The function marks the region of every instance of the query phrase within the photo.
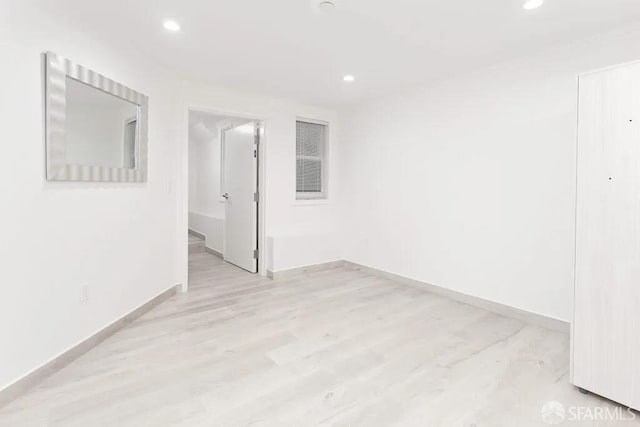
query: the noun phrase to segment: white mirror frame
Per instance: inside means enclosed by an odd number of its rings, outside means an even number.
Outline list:
[[[146,182],[147,178],[148,113],[148,97],[100,74],[51,52],[45,52],[45,90],[46,172],[47,180],[54,181],[117,182]],[[70,164],[66,163],[66,86],[67,76],[101,91],[102,91],[138,105],[138,143],[136,163],[136,169]]]

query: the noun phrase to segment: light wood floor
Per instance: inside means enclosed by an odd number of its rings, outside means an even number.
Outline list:
[[[190,233],[188,235],[188,242],[191,243],[196,243],[204,241],[205,240],[201,237]]]
[[[358,271],[339,268],[313,273],[300,278],[271,281],[245,272],[207,253],[194,253],[190,258],[191,290],[164,303],[54,375],[25,396],[0,409],[0,426],[315,426],[543,426],[540,410],[545,401],[557,400],[567,406],[616,407],[591,395],[580,395],[568,382],[568,336],[526,324]],[[566,425],[616,425],[612,423],[573,422]]]

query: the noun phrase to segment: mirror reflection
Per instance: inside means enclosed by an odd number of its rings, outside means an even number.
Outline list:
[[[132,169],[136,168],[136,163],[138,139],[138,105],[80,82],[67,76],[66,81],[66,162],[70,164]]]

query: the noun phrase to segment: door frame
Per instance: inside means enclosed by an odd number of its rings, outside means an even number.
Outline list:
[[[182,150],[184,171],[181,175],[185,181],[182,186],[183,196],[180,200],[180,211],[183,218],[179,233],[184,236],[180,238],[180,252],[184,261],[183,268],[187,268],[183,273],[181,291],[185,293],[188,289],[188,241],[187,235],[188,231],[189,199],[188,183],[190,170],[188,150],[189,144],[189,116],[191,111],[234,117],[259,122],[261,131],[260,140],[258,145],[257,162],[258,190],[259,194],[258,209],[258,270],[258,275],[266,277],[266,206],[268,197],[266,190],[266,147],[268,131],[268,118],[259,115],[228,109],[223,109],[195,104],[189,104],[184,111],[184,125],[183,136],[185,143]]]

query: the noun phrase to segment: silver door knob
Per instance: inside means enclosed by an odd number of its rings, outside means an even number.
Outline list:
[[[228,200],[229,198],[229,194],[227,193],[225,193],[221,196],[224,198]]]

